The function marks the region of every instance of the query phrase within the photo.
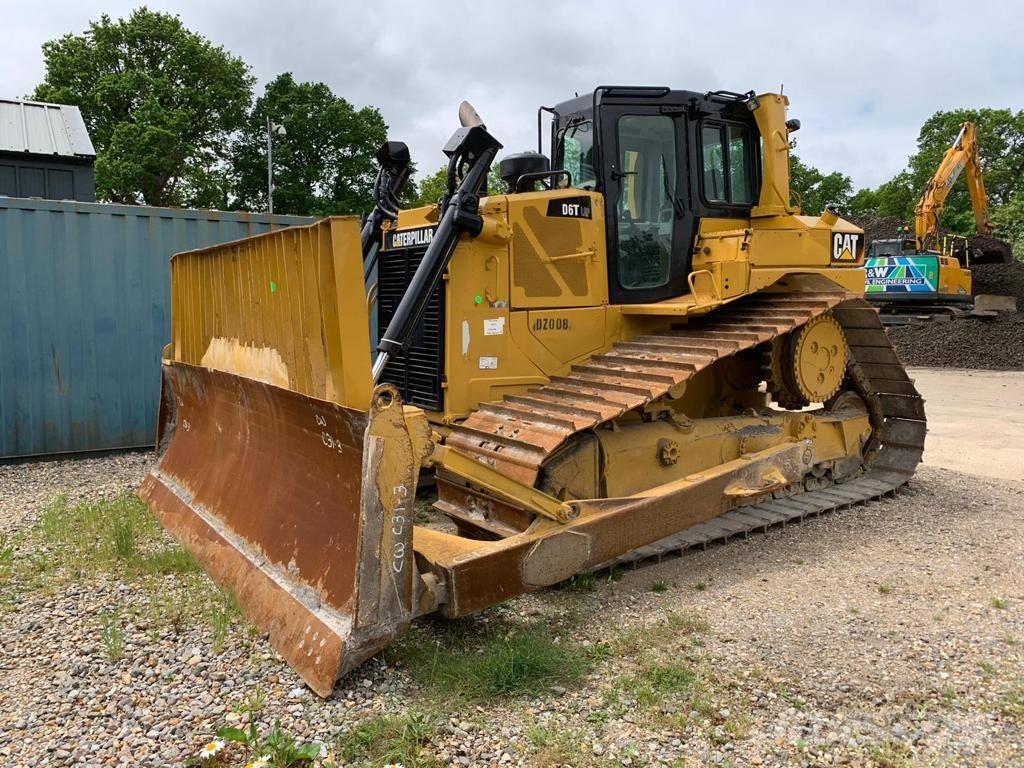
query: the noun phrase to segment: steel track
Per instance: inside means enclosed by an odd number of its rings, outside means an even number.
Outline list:
[[[874,431],[864,451],[863,473],[821,489],[828,480],[812,477],[803,493],[768,499],[733,510],[599,565],[594,571],[619,564],[661,558],[674,553],[871,500],[893,493],[911,477],[922,455],[926,430],[923,402],[892,347],[876,309],[862,299],[842,293],[796,293],[758,293],[689,323],[682,331],[654,334],[614,345],[610,352],[573,367],[571,372],[521,396],[484,406],[453,429],[447,443],[518,480],[535,483],[543,463],[574,434],[592,429],[659,398],[697,373],[734,354],[755,348],[798,329],[815,317],[830,311],[844,330],[850,353],[845,388],[855,390],[866,405]],[[442,501],[439,508],[458,517],[462,511],[453,500]]]

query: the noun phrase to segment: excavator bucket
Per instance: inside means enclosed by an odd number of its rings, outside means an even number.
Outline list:
[[[172,262],[174,341],[165,352],[158,461],[139,491],[167,527],[220,586],[233,592],[249,619],[269,634],[270,642],[317,693],[328,696],[336,679],[404,632],[412,618],[417,584],[412,555],[412,505],[424,440],[411,438],[398,392],[386,385],[373,390],[358,221],[332,218],[305,228],[288,230],[176,256]],[[345,325],[340,324],[338,307],[345,306]]]

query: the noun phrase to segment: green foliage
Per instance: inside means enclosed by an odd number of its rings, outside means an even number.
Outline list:
[[[184,27],[178,17],[140,7],[126,19],[113,20],[105,14],[82,34],[69,34],[43,44],[45,76],[33,95],[40,100],[79,105],[98,155],[96,165],[97,194],[113,202],[212,207],[226,203],[227,181],[223,170],[228,136],[241,126],[250,103],[253,79],[245,62]]]
[[[0,534],[0,583],[6,581],[11,575],[13,571],[14,557],[16,549],[15,545],[11,539],[7,534]]]
[[[1019,260],[1024,260],[1024,188],[1014,195],[1006,205],[993,210],[991,217],[995,230],[995,235],[1011,244],[1015,258]]]
[[[240,745],[248,758],[269,757],[268,768],[288,768],[292,766],[307,765],[320,755],[322,748],[321,744],[314,742],[299,742],[292,735],[281,728],[280,721],[276,720],[265,736],[259,733],[254,723],[250,723],[247,729],[228,727],[221,728],[217,733],[218,738]]]
[[[1007,204],[1016,193],[1024,191],[1024,109],[1015,113],[1008,109],[984,109],[940,111],[931,116],[922,127],[918,139],[918,151],[909,159],[909,169],[914,188],[919,195],[934,173],[945,153],[959,132],[963,122],[970,121],[976,125],[985,185],[990,205],[998,207]],[[943,225],[963,235],[976,231],[966,183],[961,179],[952,187],[942,218]]]
[[[1015,253],[1024,254],[1024,109],[1015,113],[1008,109],[957,109],[937,112],[922,125],[917,142],[917,150],[909,159],[907,168],[877,188],[859,190],[851,199],[849,212],[855,216],[896,216],[908,222],[913,221],[915,205],[965,121],[974,122],[978,130],[979,148],[990,212],[998,236],[1015,244]],[[942,226],[960,234],[972,234],[976,227],[966,183],[958,179],[947,198],[941,221]]]
[[[421,179],[417,185],[415,194],[409,198],[409,207],[416,207],[437,204],[441,197],[447,194],[447,166],[442,166],[438,171]],[[508,186],[499,176],[498,163],[497,158],[491,166],[488,177],[487,186],[489,195],[500,195],[507,194]]]
[[[441,763],[427,751],[426,747],[438,729],[439,722],[437,718],[428,714],[414,711],[396,715],[381,715],[359,724],[339,739],[336,745],[336,751],[346,764],[378,766],[388,764],[399,764],[409,768],[431,768]]]
[[[377,107],[356,108],[321,82],[297,82],[291,73],[283,73],[267,84],[264,94],[256,102],[233,146],[232,155],[233,207],[252,210],[264,210],[267,206],[267,118],[284,127],[287,134],[273,136],[274,194],[274,213],[321,215],[367,212],[372,206],[372,187],[377,171],[374,154],[387,137],[387,127]]]
[[[850,177],[837,171],[825,174],[812,166],[804,164],[795,153],[790,153],[791,190],[798,201],[803,213],[809,215],[819,215],[829,203],[834,205],[843,213],[848,212],[852,191],[852,182]]]
[[[417,185],[415,198],[411,203],[410,207],[416,207],[436,204],[447,192],[447,167],[443,167],[434,173],[421,179]]]
[[[407,665],[415,679],[448,695],[459,694],[471,699],[536,693],[559,683],[569,683],[580,679],[593,663],[593,658],[585,648],[570,642],[558,642],[543,625],[512,626],[500,623],[468,631],[457,624],[445,627],[434,642],[408,635],[388,652],[392,658]]]
[[[124,631],[121,626],[120,616],[115,612],[101,614],[101,637],[106,655],[112,661],[119,659],[123,653],[125,638]]]

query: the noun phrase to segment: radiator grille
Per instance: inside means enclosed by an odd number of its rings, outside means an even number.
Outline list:
[[[444,313],[444,281],[441,281],[428,303],[425,312],[412,337],[410,345],[405,352],[390,359],[382,374],[381,381],[393,384],[399,388],[404,402],[429,410],[439,412],[443,410]],[[384,333],[426,250],[422,247],[380,252],[378,267],[378,313],[380,334]]]

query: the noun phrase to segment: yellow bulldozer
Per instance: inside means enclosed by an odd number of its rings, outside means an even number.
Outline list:
[[[879,497],[906,483],[920,460],[926,431],[923,403],[864,296],[863,232],[830,210],[803,216],[789,201],[789,133],[799,127],[781,94],[682,91],[659,87],[604,86],[551,108],[551,159],[537,152],[508,156],[498,166],[509,191],[487,195],[487,176],[501,146],[469,105],[460,107],[461,126],[446,144],[447,192],[436,205],[401,211],[398,201],[409,174],[409,150],[396,141],[381,147],[374,209],[364,218],[338,217],[175,256],[172,261],[172,338],[164,353],[158,462],[139,490],[163,522],[268,635],[271,643],[317,693],[329,696],[337,679],[402,635],[415,617],[436,611],[453,619],[588,571],[667,554]],[[436,520],[416,508],[417,487],[436,482]]]

